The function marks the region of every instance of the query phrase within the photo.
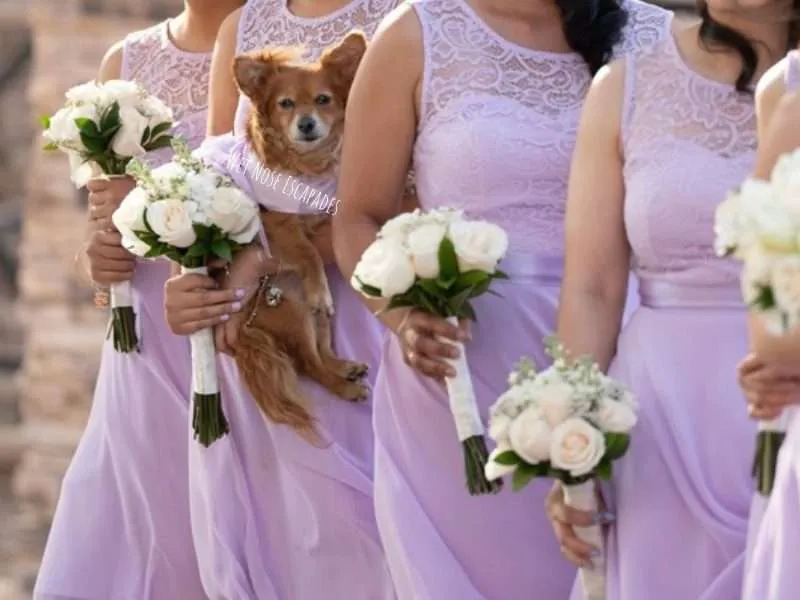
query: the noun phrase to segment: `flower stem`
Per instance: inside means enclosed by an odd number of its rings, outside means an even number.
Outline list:
[[[140,348],[136,330],[136,316],[131,306],[112,308],[112,322],[111,326],[112,330],[114,347],[116,351],[123,353],[139,352]]]
[[[210,394],[193,393],[193,418],[192,422],[195,439],[206,448],[229,433],[229,426],[222,408],[220,393]]]
[[[785,432],[766,430],[758,432],[755,458],[752,473],[756,481],[756,488],[759,493],[764,496],[769,496],[773,488],[777,466],[778,455],[785,436]]]
[[[502,480],[489,481],[485,475],[485,466],[488,460],[489,453],[483,436],[472,436],[462,442],[468,491],[472,496],[478,495],[497,494],[502,488]]]

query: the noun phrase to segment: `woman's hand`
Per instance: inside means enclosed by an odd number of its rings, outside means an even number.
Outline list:
[[[89,208],[89,220],[94,230],[110,231],[115,229],[110,218],[126,196],[136,186],[134,181],[130,176],[109,178],[105,176],[92,178],[87,184]]]
[[[591,566],[591,559],[599,556],[600,550],[596,548],[579,538],[575,531],[575,527],[586,527],[609,524],[615,520],[614,515],[604,511],[604,503],[602,497],[598,493],[599,503],[601,508],[599,512],[593,513],[578,510],[567,505],[565,501],[562,483],[556,480],[548,495],[546,501],[546,511],[552,525],[562,553],[569,561],[580,567]]]
[[[440,381],[447,377],[455,377],[455,371],[445,360],[459,357],[459,349],[441,338],[463,343],[469,341],[470,337],[467,321],[462,321],[461,327],[457,327],[443,319],[420,310],[408,310],[399,325],[394,329],[400,341],[405,363],[425,375]]]
[[[86,249],[90,277],[93,282],[102,286],[106,286],[131,280],[134,272],[136,261],[135,257],[121,246],[121,235],[115,231],[100,230],[93,231]]]
[[[800,404],[800,367],[766,363],[753,354],[749,354],[740,364],[738,368],[738,380],[747,400],[749,412],[752,418],[760,420],[776,419],[787,405]]]
[[[207,276],[194,273],[187,273],[174,276],[165,282],[165,317],[169,328],[175,335],[189,335],[198,331],[230,320],[231,316],[242,309],[242,301],[246,292],[242,289],[219,289],[215,280]]]
[[[275,274],[277,270],[277,262],[271,257],[267,256],[263,249],[258,246],[250,246],[239,253],[231,264],[221,286],[227,289],[233,288],[245,291],[241,299],[242,306],[246,306],[254,295],[259,291],[260,280],[265,276]],[[234,356],[240,327],[249,314],[237,312],[215,329],[215,343],[217,351]],[[259,310],[265,310],[266,306],[261,306]]]

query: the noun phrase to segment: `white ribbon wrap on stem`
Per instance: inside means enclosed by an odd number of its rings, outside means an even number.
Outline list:
[[[601,554],[591,559],[593,566],[581,568],[579,576],[585,600],[605,600],[605,552],[601,528],[600,524],[587,527],[576,527],[575,532],[579,538],[595,547]],[[576,485],[564,485],[564,497],[567,505],[579,510],[595,513],[599,510],[594,481],[590,481]]]
[[[758,422],[758,432],[777,432],[784,433],[787,431],[789,422],[789,415],[790,411],[785,408],[777,418],[771,420],[761,421]]]
[[[192,370],[192,389],[193,393],[205,395],[215,394],[219,392],[215,359],[216,355],[212,328],[206,328],[190,335]],[[204,266],[196,268],[181,267],[181,273],[196,273],[204,275],[208,275],[208,268]]]
[[[112,309],[114,308],[133,307],[133,294],[130,280],[125,282],[118,283],[110,285],[110,304]]]
[[[459,357],[455,359],[446,359],[456,372],[455,378],[445,378],[446,386],[448,393],[450,409],[454,419],[458,437],[461,442],[472,437],[483,435],[484,427],[479,414],[476,397],[467,361],[464,344],[447,340],[459,350]],[[460,322],[457,317],[448,317],[447,321],[458,327]]]

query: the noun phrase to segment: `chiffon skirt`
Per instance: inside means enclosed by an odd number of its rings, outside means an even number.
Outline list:
[[[240,380],[234,362],[224,357],[219,359],[224,405],[232,433],[207,449],[197,446],[191,448],[192,521],[203,581],[210,600],[393,600],[395,596],[375,522],[373,502],[373,440],[370,404],[353,404],[332,396],[313,382],[305,382],[324,442],[321,447],[312,446],[287,427],[266,423],[254,401]],[[330,267],[328,276],[335,302],[334,337],[337,354],[369,363],[374,374],[383,330],[338,272]]]
[[[94,399],[87,427],[63,481],[60,496],[34,593],[35,600],[198,600],[205,598],[199,577],[190,525],[188,475],[190,356],[187,339],[170,334],[163,319],[163,285],[169,274],[169,264],[145,262],[138,264],[133,283],[137,324],[140,330],[141,353],[117,354],[110,339],[104,345]]]

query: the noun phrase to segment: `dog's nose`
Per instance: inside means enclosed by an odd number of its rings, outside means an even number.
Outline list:
[[[299,131],[303,134],[307,135],[313,132],[315,128],[316,124],[315,120],[309,116],[302,116],[298,122],[297,127]]]

